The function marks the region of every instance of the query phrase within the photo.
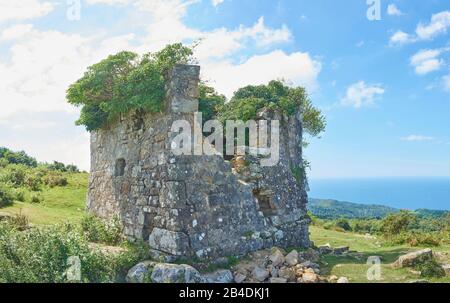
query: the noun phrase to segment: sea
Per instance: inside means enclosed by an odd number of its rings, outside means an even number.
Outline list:
[[[365,204],[375,204],[384,205],[401,209],[413,210],[422,208],[436,210],[450,210],[450,177],[391,177],[389,178],[351,178],[329,179],[317,179],[311,178],[309,181],[310,190],[309,197],[320,199],[328,199]]]

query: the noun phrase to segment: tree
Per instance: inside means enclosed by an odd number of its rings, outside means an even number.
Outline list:
[[[220,109],[224,105],[226,100],[225,96],[218,94],[214,88],[208,86],[204,83],[199,84],[199,110],[203,115],[203,122],[214,119],[217,115]]]
[[[382,220],[382,232],[387,236],[391,236],[400,234],[402,232],[409,230],[413,225],[417,223],[418,219],[414,214],[409,211],[405,211],[403,210],[398,213],[394,214],[390,214]]]

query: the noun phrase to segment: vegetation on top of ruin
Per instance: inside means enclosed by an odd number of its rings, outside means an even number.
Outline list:
[[[273,80],[266,85],[250,86],[244,87],[236,91],[230,102],[226,103],[219,109],[218,116],[220,121],[233,120],[240,120],[247,121],[256,118],[258,111],[264,108],[272,109],[276,109],[281,111],[288,116],[293,115],[301,108],[303,126],[305,131],[312,136],[317,136],[326,129],[326,120],[318,108],[313,106],[312,102],[308,97],[306,90],[302,87],[290,87],[286,85],[281,81]]]
[[[67,99],[70,104],[81,107],[81,114],[76,124],[85,126],[88,131],[96,130],[104,126],[108,121],[112,121],[121,114],[133,110],[143,110],[149,112],[157,112],[161,111],[165,94],[165,75],[175,64],[185,64],[193,62],[192,49],[179,44],[173,44],[156,53],[148,53],[140,57],[136,53],[124,51],[108,57],[100,62],[89,67],[83,77],[71,85],[67,91]]]
[[[81,107],[81,114],[76,125],[84,125],[89,132],[103,127],[122,113],[126,113],[132,110],[143,110],[147,112],[158,112],[162,111],[165,94],[165,75],[176,64],[186,64],[194,62],[192,49],[179,43],[166,46],[163,50],[155,53],[147,53],[141,57],[134,53],[125,51],[112,55],[98,63],[90,66],[82,78],[71,85],[67,92],[67,99],[70,104]],[[326,123],[325,118],[320,111],[314,107],[304,88],[300,87],[290,88],[281,81],[272,81],[266,85],[243,87],[236,92],[228,103],[226,98],[204,83],[200,83],[199,111],[203,113],[203,120],[206,121],[214,118],[218,118],[223,121],[232,119],[245,121],[256,118],[257,111],[265,107],[272,109],[278,109],[288,115],[292,115],[301,107],[305,132],[313,136],[317,136],[325,130]]]

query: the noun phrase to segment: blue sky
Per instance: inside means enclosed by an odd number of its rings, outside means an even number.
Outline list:
[[[105,0],[64,1],[26,0],[16,2],[0,0],[0,145],[29,152],[42,161],[56,160],[75,163],[85,169],[89,167],[89,135],[80,127],[73,126],[79,112],[66,104],[64,97],[67,86],[81,76],[86,67],[109,55],[125,49],[141,53],[158,50],[166,44],[181,41],[188,43],[203,39],[195,54],[202,66],[202,77],[229,97],[241,85],[265,83],[272,79],[283,78],[293,85],[301,85],[307,88],[314,103],[322,109],[328,120],[327,130],[320,139],[313,139],[305,154],[312,164],[311,177],[450,176],[450,6],[447,0],[380,0],[368,5],[365,0],[282,0],[278,1],[258,0]],[[368,17],[368,11],[374,14],[377,20]]]

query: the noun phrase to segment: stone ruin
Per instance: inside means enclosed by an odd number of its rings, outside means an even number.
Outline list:
[[[249,156],[236,156],[228,161],[221,155],[205,156],[182,155],[175,156],[170,147],[174,135],[171,131],[172,121],[181,120],[194,121],[194,112],[198,111],[198,90],[200,66],[177,65],[167,77],[165,109],[162,113],[133,112],[123,116],[103,129],[91,133],[91,169],[87,207],[90,213],[109,220],[117,215],[124,227],[124,233],[129,239],[146,241],[155,255],[170,258],[197,258],[201,260],[240,255],[270,247],[310,247],[308,227],[310,222],[306,208],[307,201],[306,182],[298,178],[292,168],[302,168],[302,125],[299,111],[296,115],[288,117],[279,113],[263,110],[258,115],[259,119],[280,119],[280,160],[276,166],[264,167]]]

